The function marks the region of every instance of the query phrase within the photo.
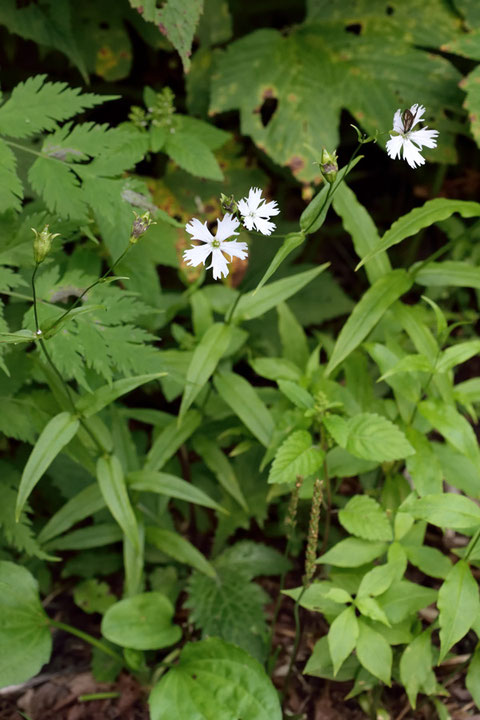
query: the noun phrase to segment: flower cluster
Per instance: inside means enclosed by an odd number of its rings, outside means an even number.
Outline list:
[[[412,168],[425,164],[425,160],[420,151],[423,146],[430,148],[435,148],[437,143],[436,138],[439,134],[437,130],[432,130],[425,127],[415,130],[412,129],[420,122],[422,122],[425,111],[425,107],[421,105],[415,104],[402,112],[399,108],[395,113],[393,123],[393,134],[390,135],[390,139],[386,144],[387,153],[393,160],[400,156],[401,151],[403,157]]]
[[[206,222],[202,224],[198,219],[194,218],[186,226],[186,231],[191,235],[191,239],[201,241],[203,245],[196,245],[184,251],[183,257],[187,265],[195,267],[206,262],[211,257],[211,263],[206,269],[213,269],[213,278],[217,279],[228,275],[228,264],[225,255],[229,255],[231,263],[233,256],[243,260],[248,257],[248,248],[247,243],[228,239],[239,234],[237,230],[241,222],[232,213],[238,210],[244,226],[249,230],[254,229],[266,235],[270,235],[275,228],[275,224],[269,221],[269,217],[277,215],[280,211],[275,201],[267,202],[261,198],[262,191],[258,188],[251,188],[248,196],[235,203],[233,198],[229,199],[222,196],[222,200],[229,201],[228,208],[233,212],[227,212],[222,219],[217,220],[217,231],[215,237],[209,230]]]

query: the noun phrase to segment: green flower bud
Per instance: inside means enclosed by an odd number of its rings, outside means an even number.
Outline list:
[[[223,212],[233,214],[237,213],[238,207],[233,195],[229,197],[221,193],[220,198],[220,204]]]
[[[150,211],[147,211],[140,216],[134,211],[135,219],[134,221],[130,238],[130,243],[135,244],[138,240],[148,229],[152,225],[157,223],[153,221]]]
[[[59,232],[53,234],[49,232],[49,225],[45,225],[44,229],[39,233],[35,228],[31,228],[35,235],[33,246],[35,264],[41,264],[50,252],[52,242],[55,237],[59,236]]]
[[[337,155],[336,151],[329,153],[324,147],[323,149],[320,164],[320,169],[324,178],[327,182],[331,184],[335,182],[337,175],[338,170]]]

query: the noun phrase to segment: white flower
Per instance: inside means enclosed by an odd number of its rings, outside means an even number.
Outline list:
[[[236,230],[240,222],[230,214],[226,214],[223,219],[219,219],[216,236],[212,235],[208,229],[206,221],[203,225],[196,217],[186,224],[186,231],[192,235],[192,240],[199,240],[205,244],[195,246],[183,252],[183,257],[187,265],[195,267],[205,262],[211,253],[211,262],[207,269],[213,268],[213,279],[228,275],[227,261],[223,253],[230,255],[230,262],[234,256],[244,260],[248,254],[248,245],[244,242],[233,241],[225,242],[230,236],[239,234]]]
[[[251,187],[248,197],[238,201],[238,208],[242,216],[244,226],[249,230],[255,229],[265,235],[270,235],[276,227],[274,223],[267,221],[269,217],[277,215],[280,211],[275,200],[268,203],[261,197],[262,189]]]
[[[393,160],[400,156],[401,149],[403,152],[403,157],[412,168],[425,164],[425,160],[420,152],[423,146],[430,148],[436,147],[437,143],[436,138],[439,133],[437,130],[430,130],[426,127],[417,130],[413,130],[416,124],[422,121],[425,111],[425,107],[414,103],[409,110],[405,110],[403,114],[399,108],[394,115],[393,128],[395,135],[390,135],[390,139],[386,144],[387,153]]]

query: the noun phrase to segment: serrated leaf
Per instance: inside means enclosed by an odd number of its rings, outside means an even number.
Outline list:
[[[201,642],[187,644],[182,651],[178,664],[167,673],[153,689],[150,695],[149,702],[152,720],[170,720],[174,718],[198,718],[210,716],[216,720],[232,720],[237,717],[243,720],[281,720],[282,714],[277,693],[261,665],[242,649],[216,638],[210,638]]]
[[[0,653],[0,687],[23,683],[37,674],[45,663],[49,661],[52,647],[52,640],[47,617],[39,599],[37,582],[27,569],[10,562],[0,561],[0,643],[3,648],[8,648],[8,652]]]
[[[480,507],[467,497],[454,493],[440,493],[431,495],[426,495],[421,498],[407,501],[400,507],[417,519],[426,520],[430,523],[440,527],[460,529],[475,527],[480,524]]]
[[[21,209],[23,196],[23,185],[16,172],[16,158],[13,152],[7,144],[2,140],[0,140],[0,213],[11,208],[19,211]]]
[[[18,519],[26,501],[37,483],[55,458],[72,439],[75,435],[79,427],[79,419],[66,411],[53,417],[42,431],[25,465],[19,487],[16,508],[16,519]]]
[[[378,29],[358,34],[347,32],[344,21],[330,21],[297,26],[286,37],[282,32],[271,29],[258,30],[232,43],[219,61],[212,82],[211,113],[240,109],[242,132],[249,135],[278,164],[288,166],[301,181],[309,181],[321,175],[316,167],[322,146],[332,149],[339,146],[338,130],[340,111],[345,108],[371,135],[380,128],[391,129],[393,114],[398,106],[409,106],[411,97],[421,97],[434,116],[432,126],[437,127],[442,114],[441,109],[445,103],[459,104],[460,96],[455,86],[460,76],[446,60],[423,52],[400,40],[397,35],[387,36]],[[279,105],[265,126],[259,109],[266,98],[275,98]],[[444,153],[453,159],[453,147],[450,140]],[[327,76],[324,71],[325,66],[331,70]]]
[[[170,646],[178,642],[183,634],[180,627],[172,624],[174,609],[172,604],[164,594],[157,592],[147,592],[121,600],[108,608],[103,618],[101,627],[103,635],[112,642],[123,647],[141,650],[155,650]]]
[[[268,632],[263,608],[270,598],[259,585],[246,581],[245,577],[234,565],[231,569],[228,565],[218,568],[218,577],[213,579],[197,573],[191,576],[188,587],[188,600],[186,605],[190,610],[190,618],[197,628],[202,629],[202,637],[217,636],[244,649],[261,662],[265,660],[266,641]]]
[[[354,650],[358,636],[359,629],[354,607],[350,606],[337,616],[332,623],[328,635],[328,644],[331,658],[333,663],[334,673],[336,675],[343,663],[350,654]]]
[[[480,217],[480,203],[471,201],[453,200],[445,198],[436,198],[426,202],[423,206],[414,209],[393,223],[390,229],[386,232],[377,246],[370,251],[357,267],[361,266],[374,257],[377,253],[386,251],[391,247],[416,234],[424,228],[446,219],[455,213],[459,213],[463,217]]]
[[[59,82],[54,83],[46,81],[46,75],[38,75],[29,78],[15,87],[12,92],[9,99],[0,107],[0,133],[16,138],[25,138],[43,131],[55,129],[56,123],[70,118],[83,110],[116,98],[116,96],[102,96],[89,93],[82,93],[79,88],[69,88],[67,83]]]
[[[439,611],[440,637],[440,650],[439,663],[443,660],[450,649],[457,642],[466,634],[478,616],[480,606],[478,585],[470,570],[468,563],[460,559],[452,568],[439,590],[437,604]]]
[[[184,71],[188,72],[190,65],[191,48],[196,27],[203,9],[203,0],[167,0],[158,13],[155,22],[173,45],[179,54],[182,60]]]
[[[100,582],[93,578],[83,581],[74,587],[73,595],[75,604],[85,612],[90,613],[99,613],[104,614],[108,608],[116,602],[116,597],[110,593],[110,588],[106,582]]]
[[[268,447],[274,431],[274,424],[271,414],[248,381],[238,374],[230,372],[218,372],[214,378],[214,386],[221,397],[252,433],[264,446]]]
[[[184,170],[195,176],[217,181],[222,181],[224,177],[219,165],[213,153],[201,140],[194,136],[179,130],[173,134],[168,135],[164,146],[162,149],[166,154]]]
[[[350,533],[366,540],[371,540],[390,541],[392,538],[392,530],[386,514],[379,504],[371,497],[364,495],[356,495],[350,499],[343,509],[339,510],[339,520],[344,528]]]
[[[78,178],[68,165],[60,162],[55,162],[51,159],[41,157],[36,159],[28,172],[28,178],[34,191],[43,199],[51,213],[68,218],[83,221],[87,220],[87,207]]]
[[[324,424],[339,445],[353,455],[362,459],[380,462],[390,461],[403,458],[413,454],[414,450],[399,427],[382,416],[373,413],[361,413],[347,420],[339,416],[327,416],[324,420]]]
[[[356,645],[357,656],[361,664],[373,675],[390,687],[391,681],[392,651],[390,646],[383,636],[360,619],[358,621],[359,629],[359,633]]]
[[[307,477],[317,471],[323,463],[324,453],[319,447],[314,445],[312,437],[309,432],[302,430],[298,430],[289,435],[276,452],[275,457],[270,470],[268,481],[270,483],[290,483],[292,486],[296,481],[298,476]]]
[[[341,541],[316,560],[318,564],[330,564],[339,567],[345,567],[349,568],[358,567],[366,564],[386,553],[387,545],[381,542],[373,542],[353,537]]]
[[[331,357],[328,364],[326,373],[330,373],[336,367],[365,339],[382,317],[388,308],[406,292],[410,289],[413,281],[405,270],[394,270],[379,278],[365,293],[353,310],[349,318],[341,330]]]

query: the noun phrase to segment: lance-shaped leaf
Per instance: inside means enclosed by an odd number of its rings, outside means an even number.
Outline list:
[[[155,527],[148,527],[146,531],[146,538],[148,542],[165,554],[181,563],[187,564],[212,578],[216,577],[216,573],[214,568],[198,550],[187,540],[177,533],[166,529]]]
[[[130,501],[122,468],[120,461],[114,454],[110,456],[98,458],[97,467],[97,479],[106,504],[115,519],[134,547],[139,550],[139,539],[137,521]]]
[[[290,233],[285,238],[281,246],[277,251],[275,255],[257,286],[255,293],[262,288],[267,281],[277,270],[289,254],[303,243],[307,237],[302,233]]]
[[[220,512],[227,513],[227,511],[223,508],[208,495],[193,484],[171,474],[144,469],[132,472],[127,477],[127,481],[132,489],[143,492],[152,492],[179,499],[196,504],[214,509]]]
[[[331,625],[328,635],[328,644],[335,675],[337,674],[342,664],[351,653],[355,647],[359,632],[358,623],[353,606],[349,606],[337,616]]]
[[[358,619],[359,633],[356,645],[357,656],[361,664],[373,675],[378,678],[387,685],[390,685],[391,670],[392,664],[392,651],[390,646],[383,636],[364,622],[363,620]]]
[[[23,472],[18,492],[16,507],[16,520],[18,521],[24,505],[30,494],[37,483],[55,458],[74,436],[78,430],[79,422],[77,417],[67,412],[62,412],[50,420],[40,435],[28,459]]]
[[[193,354],[187,373],[184,393],[182,399],[179,415],[180,424],[184,418],[187,411],[213,373],[219,361],[227,349],[229,345],[232,335],[232,327],[223,323],[214,323],[205,333],[201,339]]]
[[[326,370],[327,374],[331,373],[369,334],[382,317],[387,309],[406,292],[410,289],[413,280],[405,270],[395,270],[382,276],[369,288],[355,307],[341,331]]]
[[[92,515],[97,512],[105,506],[105,501],[97,483],[93,483],[75,495],[67,502],[51,517],[38,535],[39,542],[44,543],[69,529],[76,523]]]
[[[77,403],[77,409],[84,417],[88,417],[98,412],[118,398],[147,383],[157,379],[166,375],[166,373],[152,373],[138,376],[123,378],[112,383],[103,386],[92,393],[83,396]]]
[[[269,444],[274,430],[274,421],[269,411],[248,381],[240,375],[231,372],[225,373],[217,373],[214,379],[214,386],[222,398],[242,421],[250,431],[266,448]]]
[[[468,563],[460,559],[453,567],[439,590],[437,604],[439,609],[440,641],[441,646],[439,659],[439,663],[444,659],[450,648],[466,634],[476,619],[480,609],[478,585],[470,570]]]

